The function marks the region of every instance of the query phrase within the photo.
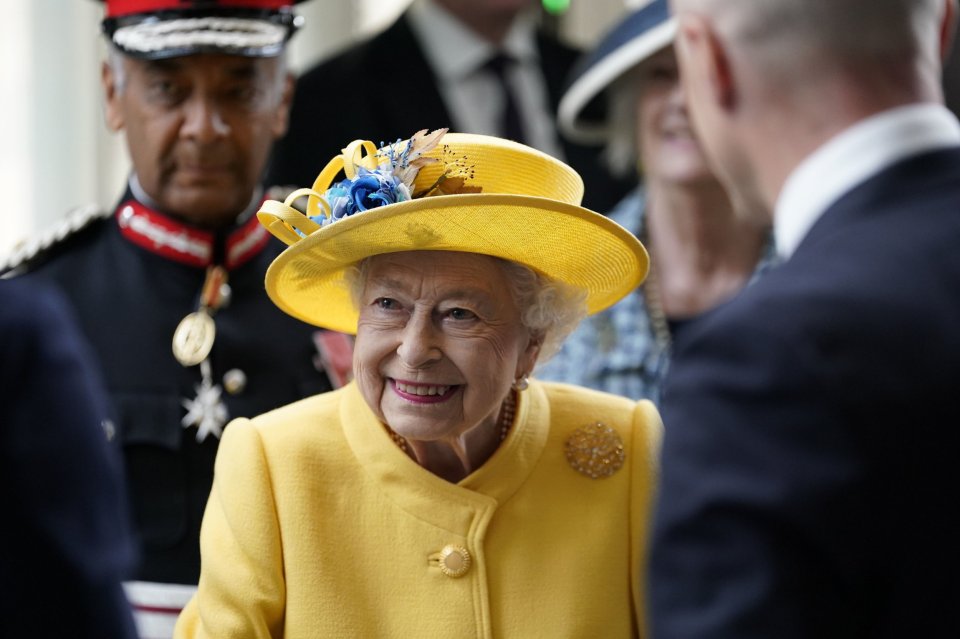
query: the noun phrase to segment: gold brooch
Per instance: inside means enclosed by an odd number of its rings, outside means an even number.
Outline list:
[[[609,477],[615,473],[623,466],[625,455],[623,443],[618,433],[612,428],[600,422],[596,422],[590,425],[575,430],[567,439],[565,445],[565,454],[568,461],[575,470],[593,479]]]

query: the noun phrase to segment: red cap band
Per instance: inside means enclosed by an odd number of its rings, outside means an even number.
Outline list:
[[[291,7],[295,0],[221,0],[201,2],[196,3],[191,0],[106,0],[106,18],[113,18],[169,10],[183,10],[196,8],[213,9],[226,8],[276,10]]]

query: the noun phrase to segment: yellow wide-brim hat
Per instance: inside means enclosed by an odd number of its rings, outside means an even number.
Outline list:
[[[650,262],[646,250],[632,233],[606,217],[582,207],[583,181],[572,168],[552,157],[525,145],[490,136],[439,132],[425,135],[425,130],[408,139],[379,149],[371,142],[356,140],[326,165],[311,188],[294,191],[285,202],[267,200],[257,215],[264,227],[290,246],[273,261],[266,274],[266,291],[275,304],[291,316],[323,328],[356,334],[358,314],[345,276],[348,269],[365,258],[380,254],[422,250],[457,251],[489,255],[523,264],[545,276],[585,291],[588,314],[610,307],[643,282]],[[333,180],[342,170],[349,181],[379,167],[381,175],[404,168],[408,159],[421,153],[409,154],[411,143],[425,150],[420,161],[410,162],[410,172],[393,172],[408,179],[415,174],[408,192],[410,199],[339,216],[331,201]],[[291,207],[292,201],[307,194],[307,214]]]

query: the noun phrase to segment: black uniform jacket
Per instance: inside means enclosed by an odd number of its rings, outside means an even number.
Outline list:
[[[136,202],[128,191],[113,215],[97,220],[44,253],[22,277],[56,282],[73,304],[80,323],[99,358],[111,402],[112,419],[124,453],[126,473],[142,560],[135,579],[154,582],[195,584],[199,576],[199,526],[212,481],[213,464],[219,440],[214,435],[197,442],[198,428],[180,423],[187,412],[185,400],[195,400],[201,379],[201,366],[183,367],[172,355],[172,337],[181,319],[197,308],[208,261],[228,266],[229,301],[215,313],[216,337],[209,357],[212,383],[223,387],[225,375],[240,383],[220,394],[229,418],[253,416],[330,388],[326,375],[318,370],[314,336],[318,329],[287,316],[270,301],[264,289],[264,271],[284,246],[260,228],[254,216],[243,225],[212,234],[194,229]],[[206,260],[202,240],[208,239]]]

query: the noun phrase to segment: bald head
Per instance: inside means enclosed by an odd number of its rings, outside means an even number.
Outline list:
[[[679,14],[690,13],[703,15],[712,23],[721,37],[764,66],[784,71],[819,68],[840,64],[845,68],[877,67],[882,61],[919,62],[926,72],[936,74],[939,67],[941,22],[945,3],[951,0],[778,0],[673,0],[673,10]]]
[[[713,166],[730,191],[751,208],[771,210],[784,180],[802,159],[839,132],[877,113],[909,104],[942,101],[941,62],[952,36],[957,0],[671,0],[679,24],[677,48],[691,115]]]

